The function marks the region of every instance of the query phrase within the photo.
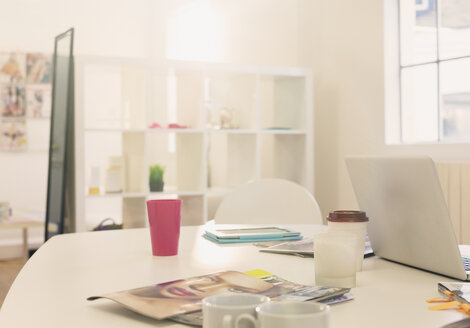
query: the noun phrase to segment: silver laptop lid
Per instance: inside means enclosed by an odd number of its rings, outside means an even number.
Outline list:
[[[369,237],[375,254],[381,257],[412,266],[463,280],[467,278],[445,200],[442,191],[434,163],[431,158],[423,156],[406,157],[346,157],[345,160],[360,209],[365,211],[370,220],[368,228]]]

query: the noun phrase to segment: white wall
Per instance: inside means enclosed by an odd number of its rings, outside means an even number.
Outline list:
[[[298,17],[300,4],[303,0],[165,0],[153,0],[152,4],[153,8],[152,14],[151,39],[152,54],[155,58],[162,59],[166,58],[196,61],[205,61],[244,64],[283,66],[298,66],[300,36],[300,25]]]

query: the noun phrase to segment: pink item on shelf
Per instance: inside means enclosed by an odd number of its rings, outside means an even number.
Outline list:
[[[168,126],[168,128],[180,128],[184,129],[189,127],[185,125],[180,125],[176,123],[169,123]]]
[[[147,206],[151,238],[152,248],[152,254],[155,256],[168,256],[177,255],[180,231],[181,219],[181,210],[182,200],[178,199],[163,199],[159,200],[147,200]]]
[[[151,128],[161,128],[161,125],[155,122],[153,123],[148,127]]]

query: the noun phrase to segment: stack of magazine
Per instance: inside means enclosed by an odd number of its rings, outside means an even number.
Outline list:
[[[201,326],[202,322],[201,302],[204,297],[229,293],[254,293],[268,296],[274,301],[281,300],[316,301],[328,304],[333,304],[347,301],[354,298],[347,288],[320,286],[308,286],[291,282],[263,270],[253,270],[244,273],[236,271],[226,271],[153,285],[144,287],[101,295],[89,297],[88,300],[94,300],[100,298],[106,298],[114,301],[140,314],[157,319],[168,319],[190,325]]]
[[[237,243],[257,242],[264,241],[283,241],[298,240],[302,239],[301,233],[297,231],[293,231],[289,229],[274,226],[258,227],[255,228],[251,227],[238,227],[230,228],[225,226],[221,227],[213,226],[206,229],[203,237],[218,244]]]

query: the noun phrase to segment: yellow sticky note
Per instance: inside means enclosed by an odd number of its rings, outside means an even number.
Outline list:
[[[264,270],[260,269],[254,269],[256,270],[252,270],[244,272],[245,273],[250,275],[256,278],[265,278],[263,277],[271,276],[272,274]]]
[[[427,308],[430,310],[438,311],[439,310],[445,310],[449,309],[456,308],[460,307],[462,303],[461,303],[457,301],[452,301],[454,302],[448,302],[441,304],[430,306]]]

